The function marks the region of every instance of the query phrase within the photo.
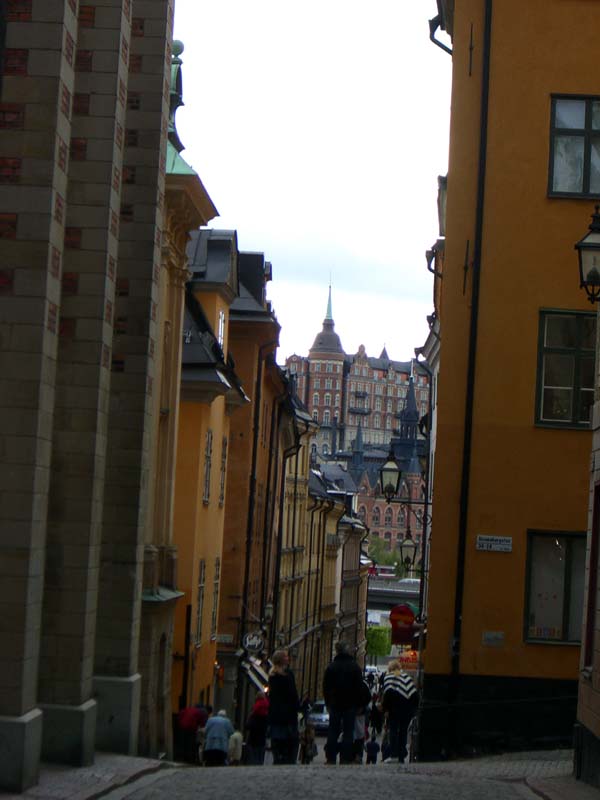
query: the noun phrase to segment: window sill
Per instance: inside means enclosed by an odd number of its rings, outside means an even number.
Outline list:
[[[572,431],[577,430],[592,433],[591,423],[580,424],[569,422],[553,422],[536,420],[534,423],[535,427],[556,430],[568,430]]]
[[[530,645],[554,646],[565,647],[565,646],[572,647],[581,647],[581,641],[570,641],[534,639],[525,638],[523,643]]]
[[[592,193],[578,193],[558,192],[554,192],[549,190],[547,195],[549,199],[571,199],[596,200],[600,199],[600,195]]]

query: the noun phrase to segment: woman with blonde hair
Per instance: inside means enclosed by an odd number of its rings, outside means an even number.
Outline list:
[[[403,762],[407,753],[406,745],[408,726],[417,709],[418,701],[418,695],[416,687],[411,677],[403,670],[400,662],[395,659],[389,662],[387,672],[384,676],[382,690],[382,708],[387,716],[389,735],[390,754],[383,763],[394,763]]]
[[[270,671],[268,684],[269,700],[268,720],[273,758],[274,764],[296,764],[299,743],[298,724],[298,714],[300,707],[300,703],[294,676],[289,667],[289,656],[287,650],[282,649],[274,652],[271,659],[273,665]]]

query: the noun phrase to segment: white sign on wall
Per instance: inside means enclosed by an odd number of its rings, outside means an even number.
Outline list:
[[[512,552],[512,537],[503,537],[483,535],[478,535],[476,541],[476,549],[480,551],[505,552]]]

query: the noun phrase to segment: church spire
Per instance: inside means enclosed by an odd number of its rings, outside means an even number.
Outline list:
[[[326,316],[324,322],[332,322],[333,324],[332,307],[331,286],[331,282],[329,285],[329,290],[327,308]]]

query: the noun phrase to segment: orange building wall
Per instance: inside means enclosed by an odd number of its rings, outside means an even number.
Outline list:
[[[597,11],[588,3],[538,0],[524,4],[516,0],[494,4],[489,127],[473,435],[460,670],[467,674],[577,678],[579,651],[577,646],[523,643],[527,528],[586,530],[590,433],[582,430],[553,430],[534,426],[539,309],[590,310],[579,287],[573,243],[584,233],[591,208],[591,201],[547,198],[551,93],[594,94],[597,90],[593,58]],[[450,667],[458,525],[471,284],[463,295],[465,250],[467,239],[473,252],[479,141],[483,2],[456,2],[451,134],[440,368],[426,671],[446,674]],[[513,553],[482,553],[475,550],[475,535],[513,536]],[[494,648],[482,646],[482,631],[505,631],[505,647]],[[473,75],[468,76],[470,22],[474,23]],[[566,53],[560,42],[579,42]]]

